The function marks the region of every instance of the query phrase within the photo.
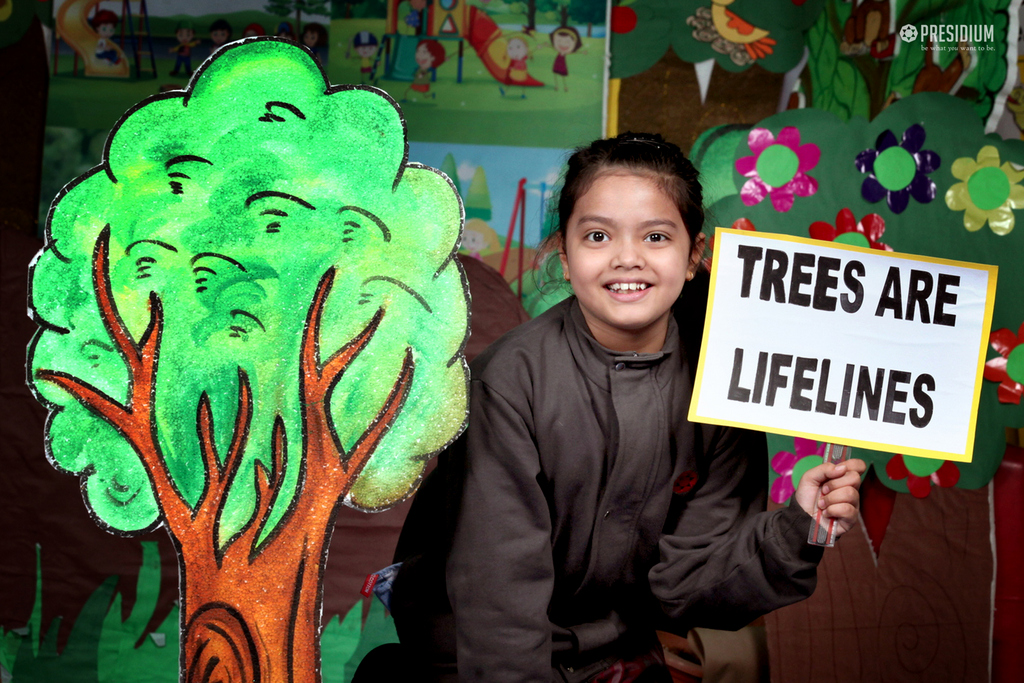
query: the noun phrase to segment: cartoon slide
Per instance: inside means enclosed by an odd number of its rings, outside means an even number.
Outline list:
[[[542,82],[535,79],[525,69],[526,48],[524,43],[521,52],[516,52],[517,46],[513,43],[523,43],[520,38],[506,39],[501,30],[489,16],[473,6],[470,15],[470,32],[466,38],[493,77],[500,82],[507,85],[528,86],[544,86]],[[510,57],[510,45],[514,46],[512,51],[516,59]]]
[[[398,35],[396,39],[395,59],[389,79],[407,81],[412,81],[417,69],[416,54],[419,38],[412,36]]]
[[[90,25],[89,16],[93,8],[100,4],[100,0],[68,0],[59,8],[56,20],[56,28],[60,38],[69,44],[84,60],[86,76],[126,77],[130,76],[130,64],[125,54],[112,38],[113,32],[111,23],[101,24],[95,29]]]

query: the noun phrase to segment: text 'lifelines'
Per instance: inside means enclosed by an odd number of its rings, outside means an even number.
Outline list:
[[[917,428],[925,428],[932,420],[934,404],[929,392],[936,390],[935,378],[926,372],[918,375],[905,371],[846,364],[841,391],[837,394],[828,390],[833,360],[812,358],[760,351],[752,385],[743,373],[744,349],[736,348],[727,399],[734,401],[774,406],[780,390],[789,389],[789,409],[859,419],[865,415],[869,419],[902,426],[909,416],[910,424]],[[901,409],[906,405],[910,388],[917,406],[905,412]]]

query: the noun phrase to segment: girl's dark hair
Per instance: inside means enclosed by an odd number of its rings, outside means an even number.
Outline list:
[[[696,169],[677,146],[657,134],[626,132],[613,138],[596,140],[587,147],[578,148],[569,159],[558,201],[558,225],[551,237],[564,240],[568,222],[577,202],[588,190],[599,175],[609,172],[621,171],[650,177],[674,200],[691,240],[695,240],[704,223],[703,193]]]

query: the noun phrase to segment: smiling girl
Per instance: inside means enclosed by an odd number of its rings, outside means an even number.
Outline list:
[[[767,612],[811,595],[822,550],[806,544],[817,492],[823,493],[824,509],[843,533],[856,521],[861,461],[815,467],[802,478],[791,507],[766,513],[767,468],[765,435],[732,428],[690,423],[687,419],[707,294],[707,277],[697,271],[704,250],[702,192],[695,169],[676,147],[656,135],[626,134],[579,149],[570,159],[558,205],[559,229],[553,238],[572,297],[503,337],[473,362],[469,427],[420,489],[401,536],[396,559],[402,560],[391,602],[403,649],[431,669],[415,679],[485,681],[670,681],[654,629],[685,633],[694,626],[736,629]]]

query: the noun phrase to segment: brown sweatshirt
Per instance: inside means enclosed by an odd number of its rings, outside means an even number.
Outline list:
[[[661,353],[623,354],[603,348],[591,335],[574,297],[502,337],[473,362],[469,427],[445,455],[418,495],[400,539],[396,560],[405,561],[394,587],[393,608],[402,643],[416,649],[422,661],[458,666],[459,681],[524,681],[581,680],[613,658],[632,655],[655,645],[654,628],[684,633],[694,625],[734,630],[769,611],[807,597],[813,591],[821,549],[805,545],[811,518],[797,506],[765,513],[767,478],[764,434],[687,421],[701,323],[696,311],[676,315],[687,328],[683,337],[674,318]]]

